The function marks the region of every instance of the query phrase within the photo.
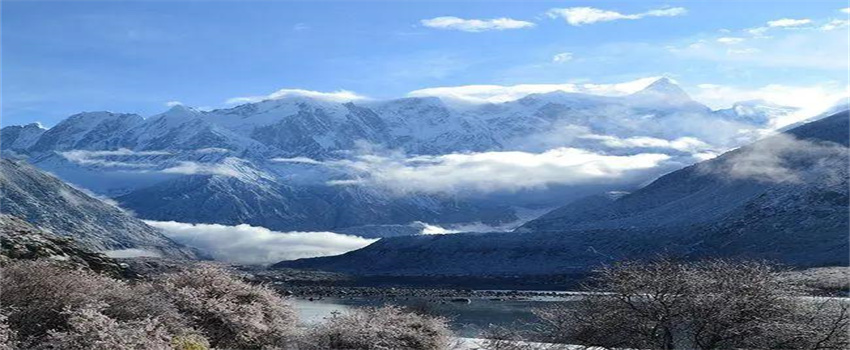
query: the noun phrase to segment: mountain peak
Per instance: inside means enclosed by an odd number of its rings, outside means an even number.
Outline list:
[[[32,122],[34,123],[30,123],[23,126],[24,129],[31,129],[42,130],[46,130],[40,122]]]
[[[96,111],[94,112],[84,112],[73,115],[62,121],[57,126],[69,124],[84,129],[90,129],[104,122],[111,121],[118,121],[122,123],[134,124],[143,121],[142,117],[136,114],[122,113],[115,113],[107,111]]]
[[[164,113],[168,114],[196,114],[199,112],[197,109],[181,104],[177,104],[173,106]]]
[[[677,102],[686,102],[691,101],[690,96],[675,83],[670,79],[666,77],[662,77],[647,86],[643,89],[632,94],[632,96],[643,98],[649,98],[655,100],[662,100],[676,103]]]

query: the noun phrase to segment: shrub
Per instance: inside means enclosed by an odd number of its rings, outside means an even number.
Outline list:
[[[189,334],[184,336],[179,336],[173,337],[171,341],[171,345],[174,350],[209,350],[209,343],[206,338],[199,335],[193,334]]]
[[[736,263],[720,260],[686,264],[661,259],[651,263],[625,263],[599,270],[593,286],[586,289],[590,293],[574,303],[554,305],[536,312],[542,322],[542,332],[550,341],[612,348],[691,349],[760,348],[831,349],[847,348],[848,314],[847,303],[834,301],[814,302],[806,298],[800,288],[785,282],[771,265],[757,262]]]
[[[529,333],[517,330],[516,327],[508,327],[491,325],[480,335],[483,339],[482,348],[488,350],[543,350],[543,345],[532,343],[529,339]],[[558,349],[555,345],[547,344],[545,350],[554,350]]]
[[[45,340],[36,347],[36,349],[91,350],[165,350],[171,349],[171,336],[162,324],[155,319],[148,318],[135,321],[117,321],[103,314],[98,307],[88,307],[64,313],[68,315],[68,329],[64,331],[50,330]]]
[[[153,283],[177,308],[181,314],[186,315],[191,321],[191,326],[203,334],[214,348],[251,349],[259,349],[265,347],[284,347],[292,342],[296,334],[296,313],[290,304],[271,289],[261,286],[247,284],[220,268],[210,265],[204,264],[187,270],[162,276]]]
[[[328,320],[310,331],[303,342],[304,349],[327,350],[337,349],[356,350],[383,350],[398,349],[421,350],[440,350],[448,348],[452,338],[446,319],[407,312],[396,306],[386,306],[378,308],[365,308],[352,311],[345,314],[335,314]]]
[[[10,327],[18,332],[18,336],[31,342],[36,342],[50,330],[61,332],[69,329],[69,311],[75,311],[95,305],[103,305],[99,312],[117,321],[137,321],[153,317],[170,330],[176,333],[186,331],[185,321],[176,308],[163,298],[153,293],[150,285],[145,284],[133,285],[85,270],[75,270],[46,261],[16,262],[3,267],[0,282],[3,288],[0,298],[0,305],[9,309],[8,320]]]
[[[0,313],[0,350],[13,350],[17,348],[16,341],[16,332],[10,328],[7,322],[7,318],[4,314]]]

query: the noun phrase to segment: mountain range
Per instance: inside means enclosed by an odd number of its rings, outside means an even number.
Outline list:
[[[476,105],[454,105],[432,97],[416,97],[382,101],[335,102],[295,95],[206,112],[181,105],[147,119],[135,114],[99,112],[77,113],[47,130],[36,124],[3,127],[0,136],[2,152],[26,158],[30,163],[74,185],[113,199],[142,219],[193,223],[248,224],[281,231],[362,230],[373,228],[382,233],[381,225],[406,225],[416,221],[443,224],[481,223],[500,226],[519,220],[515,206],[538,208],[556,206],[599,191],[630,191],[660,175],[760,137],[776,117],[793,113],[797,110],[758,101],[742,102],[729,109],[714,111],[692,99],[669,79],[663,78],[630,95],[606,96],[560,92],[529,95],[514,101]],[[652,165],[616,170],[618,175],[561,183],[555,180],[518,188],[467,188],[465,184],[431,188],[410,181],[382,178],[387,168],[400,173],[417,170],[417,166],[449,167],[456,157],[483,155],[495,159],[503,152],[520,152],[524,155],[543,155],[552,149],[620,157],[653,153],[655,161]],[[464,174],[462,164],[451,174]]]
[[[848,178],[850,131],[850,112],[844,111],[766,138],[663,176],[637,191],[621,196],[598,196],[585,198],[552,211],[508,233],[469,233],[433,236],[416,236],[384,238],[364,248],[341,255],[281,262],[275,267],[302,268],[370,275],[534,275],[580,273],[599,265],[626,259],[652,258],[661,255],[690,259],[709,256],[739,259],[767,259],[796,266],[848,265],[848,259]]]

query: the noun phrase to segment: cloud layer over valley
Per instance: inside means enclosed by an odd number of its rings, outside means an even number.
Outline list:
[[[233,226],[214,224],[195,224],[170,221],[146,221],[147,224],[160,229],[169,237],[180,243],[199,249],[210,254],[217,260],[246,264],[267,264],[284,260],[340,254],[367,246],[377,240],[329,232],[280,232],[245,224]]]
[[[331,181],[334,185],[374,185],[402,192],[451,193],[461,193],[467,191],[485,192],[512,191],[545,187],[549,185],[572,185],[596,182],[621,181],[642,171],[657,167],[671,156],[658,153],[644,153],[621,156],[607,155],[577,148],[560,147],[540,153],[514,151],[500,152],[458,153],[434,156],[420,156],[406,157],[399,153],[386,155],[364,154],[353,158],[326,162],[330,166],[351,169],[355,175],[355,179]]]

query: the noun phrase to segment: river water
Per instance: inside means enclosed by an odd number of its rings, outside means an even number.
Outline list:
[[[379,306],[390,304],[408,307],[423,311],[429,314],[441,316],[448,318],[453,329],[459,337],[477,337],[491,325],[502,326],[508,326],[515,329],[525,329],[529,327],[528,323],[536,320],[532,310],[557,301],[568,302],[575,300],[575,297],[566,296],[562,297],[537,297],[520,300],[495,300],[480,298],[470,298],[468,303],[464,302],[454,302],[448,299],[398,298],[394,299],[360,298],[327,298],[312,301],[301,298],[295,298],[294,303],[302,323],[306,325],[318,323],[335,312],[343,313],[356,307],[373,306]]]

